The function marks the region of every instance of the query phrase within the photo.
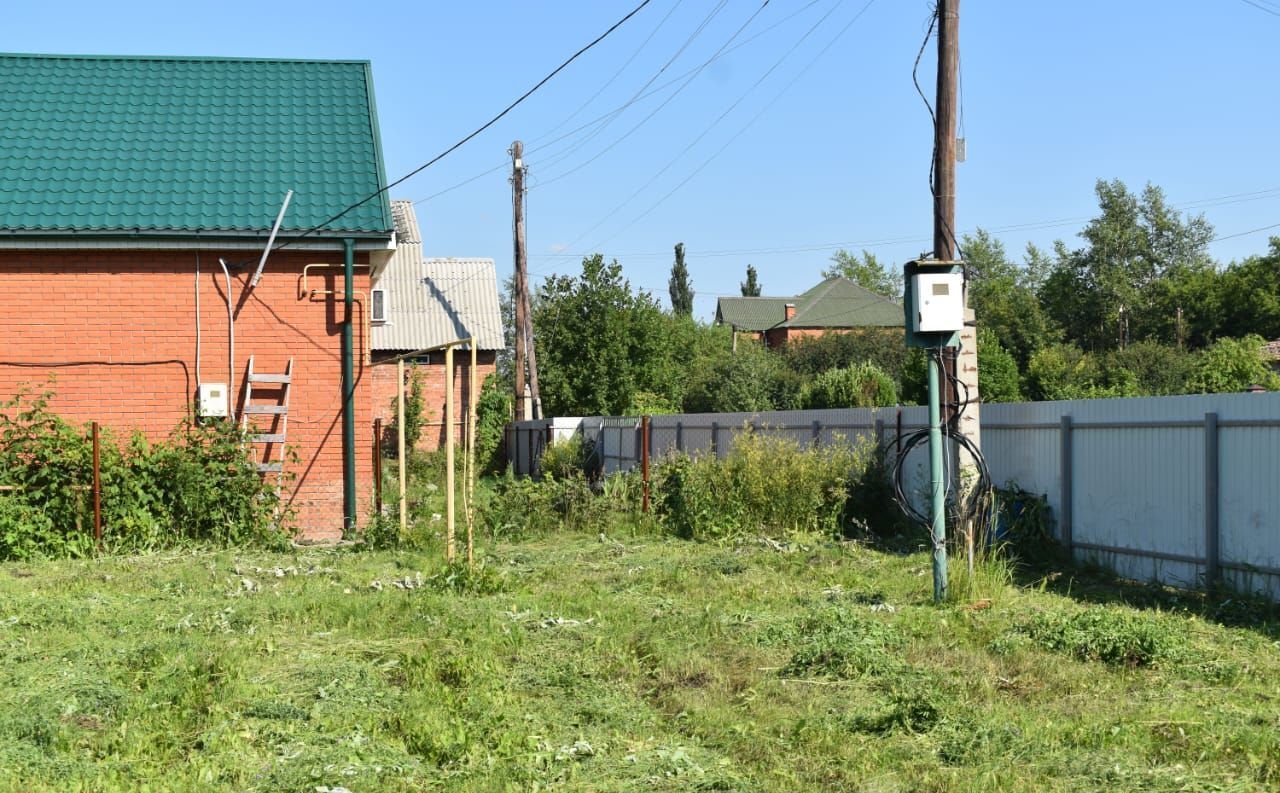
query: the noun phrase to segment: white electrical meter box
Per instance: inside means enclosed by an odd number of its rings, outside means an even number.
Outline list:
[[[202,383],[199,388],[198,400],[199,414],[203,417],[228,417],[228,389],[226,384],[218,383]]]
[[[964,315],[963,274],[958,272],[921,272],[914,275],[915,282],[912,292],[915,332],[955,332],[964,328]]]

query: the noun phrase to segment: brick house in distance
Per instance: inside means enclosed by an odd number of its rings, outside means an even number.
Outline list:
[[[769,348],[778,348],[797,338],[868,328],[901,329],[905,323],[901,303],[873,292],[846,278],[831,276],[800,295],[789,297],[722,297],[717,300],[716,323],[733,328],[735,345],[738,333],[748,333]]]
[[[397,236],[397,250],[374,282],[375,303],[381,301],[382,308],[372,322],[372,365],[373,412],[388,428],[396,416],[398,357],[406,357],[406,378],[421,377],[424,401],[423,429],[416,448],[432,452],[445,443],[446,368],[444,350],[434,349],[452,341],[476,339],[477,369],[472,373],[470,345],[455,347],[454,360],[455,437],[461,445],[466,425],[465,417],[471,395],[495,369],[497,352],[506,348],[493,259],[455,258],[424,258],[422,241],[413,201],[395,200],[390,203]]]
[[[280,462],[285,445],[298,456],[285,464],[286,498],[303,537],[330,540],[367,513],[372,479],[371,402],[366,311],[370,280],[393,254],[394,234],[389,201],[377,194],[385,179],[369,62],[167,57],[4,55],[0,57],[0,265],[5,277],[0,296],[0,399],[27,387],[54,390],[51,408],[73,422],[100,421],[122,438],[135,431],[160,440],[193,413],[201,386],[228,395],[227,417],[200,420],[239,420],[247,408],[261,437],[253,448],[263,463]],[[252,280],[287,192],[293,195],[259,281]],[[344,389],[344,327],[352,339],[350,392]],[[342,291],[348,262],[354,273],[350,309]]]

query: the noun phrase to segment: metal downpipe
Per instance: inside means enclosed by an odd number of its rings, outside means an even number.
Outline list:
[[[355,440],[353,334],[353,307],[354,239],[343,239],[344,261],[343,321],[341,325],[341,353],[343,412],[344,530],[354,529],[356,524],[356,463]]]

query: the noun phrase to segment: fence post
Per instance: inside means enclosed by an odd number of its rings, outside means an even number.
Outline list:
[[[1073,541],[1072,513],[1073,489],[1072,417],[1064,414],[1061,418],[1060,432],[1061,464],[1061,515],[1060,530],[1061,540],[1069,555],[1072,553]]]
[[[99,552],[103,549],[103,542],[101,500],[100,442],[100,424],[95,420],[91,425],[92,445],[92,494],[95,544]]]
[[[1218,582],[1220,574],[1220,507],[1219,500],[1220,470],[1218,416],[1216,412],[1207,412],[1204,419],[1205,479],[1205,536],[1206,586],[1212,586]]]
[[[812,441],[813,447],[816,448],[820,445],[821,437],[821,422],[816,419],[811,423]]]
[[[682,421],[677,421],[676,426],[676,450],[679,452],[683,452],[683,425]]]
[[[714,421],[711,424],[711,451],[714,457],[718,458],[719,456],[718,441],[719,423]]]
[[[648,513],[649,509],[650,489],[650,460],[651,430],[650,417],[646,415],[641,418],[640,435],[640,459],[642,479],[642,512]]]
[[[375,495],[375,515],[382,516],[383,496],[382,492],[383,484],[382,443],[382,418],[374,418],[374,445],[373,449],[374,461]]]
[[[896,417],[895,453],[895,457],[900,457],[902,452],[902,443],[903,423],[902,410],[898,407]]]
[[[883,444],[883,438],[885,423],[883,419],[876,419],[874,423],[875,442],[876,444],[877,452]]]

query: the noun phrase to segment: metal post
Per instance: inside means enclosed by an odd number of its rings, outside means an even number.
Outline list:
[[[1070,556],[1073,546],[1072,507],[1073,499],[1073,460],[1072,437],[1072,417],[1068,415],[1061,416],[1060,435],[1061,456],[1060,460],[1061,472],[1061,515],[1060,540]]]
[[[92,445],[92,494],[95,543],[97,548],[101,552],[103,545],[101,498],[100,440],[100,424],[95,420],[91,425]]]
[[[713,421],[711,425],[711,451],[714,457],[719,458],[718,441],[719,423]]]
[[[379,416],[374,422],[374,442],[373,446],[375,489],[375,515],[381,517],[383,505],[382,489],[383,481],[383,470],[381,449],[382,445],[382,420]]]
[[[947,588],[946,524],[942,428],[940,399],[941,363],[940,356],[929,355],[928,373],[930,474],[931,480],[931,510],[933,545],[934,600],[939,603],[945,599]]]
[[[821,435],[821,425],[820,420],[813,420],[811,425],[812,441],[813,446],[816,448],[820,445]]]
[[[402,538],[407,535],[407,503],[406,470],[405,399],[405,361],[401,357],[397,361],[397,379],[398,383],[397,398],[398,472],[400,534]]]
[[[900,458],[902,451],[903,416],[901,408],[898,408],[896,418],[895,455]]]
[[[344,493],[343,513],[345,530],[354,529],[356,521],[356,467],[354,397],[355,392],[353,340],[354,254],[354,239],[343,239],[344,267],[343,321],[341,325],[341,366],[343,409]]]
[[[650,460],[651,430],[650,417],[646,415],[641,418],[640,439],[640,457],[642,480],[642,512],[648,513],[650,496]]]
[[[683,451],[683,425],[682,421],[677,421],[676,426],[676,449],[679,453]]]
[[[876,419],[874,423],[874,431],[877,450],[880,448],[883,443],[883,437],[885,422],[881,419]]]
[[[1214,412],[1205,413],[1204,428],[1205,470],[1205,538],[1206,586],[1212,586],[1218,583],[1220,574],[1220,516],[1219,479],[1220,473],[1218,415]]]

